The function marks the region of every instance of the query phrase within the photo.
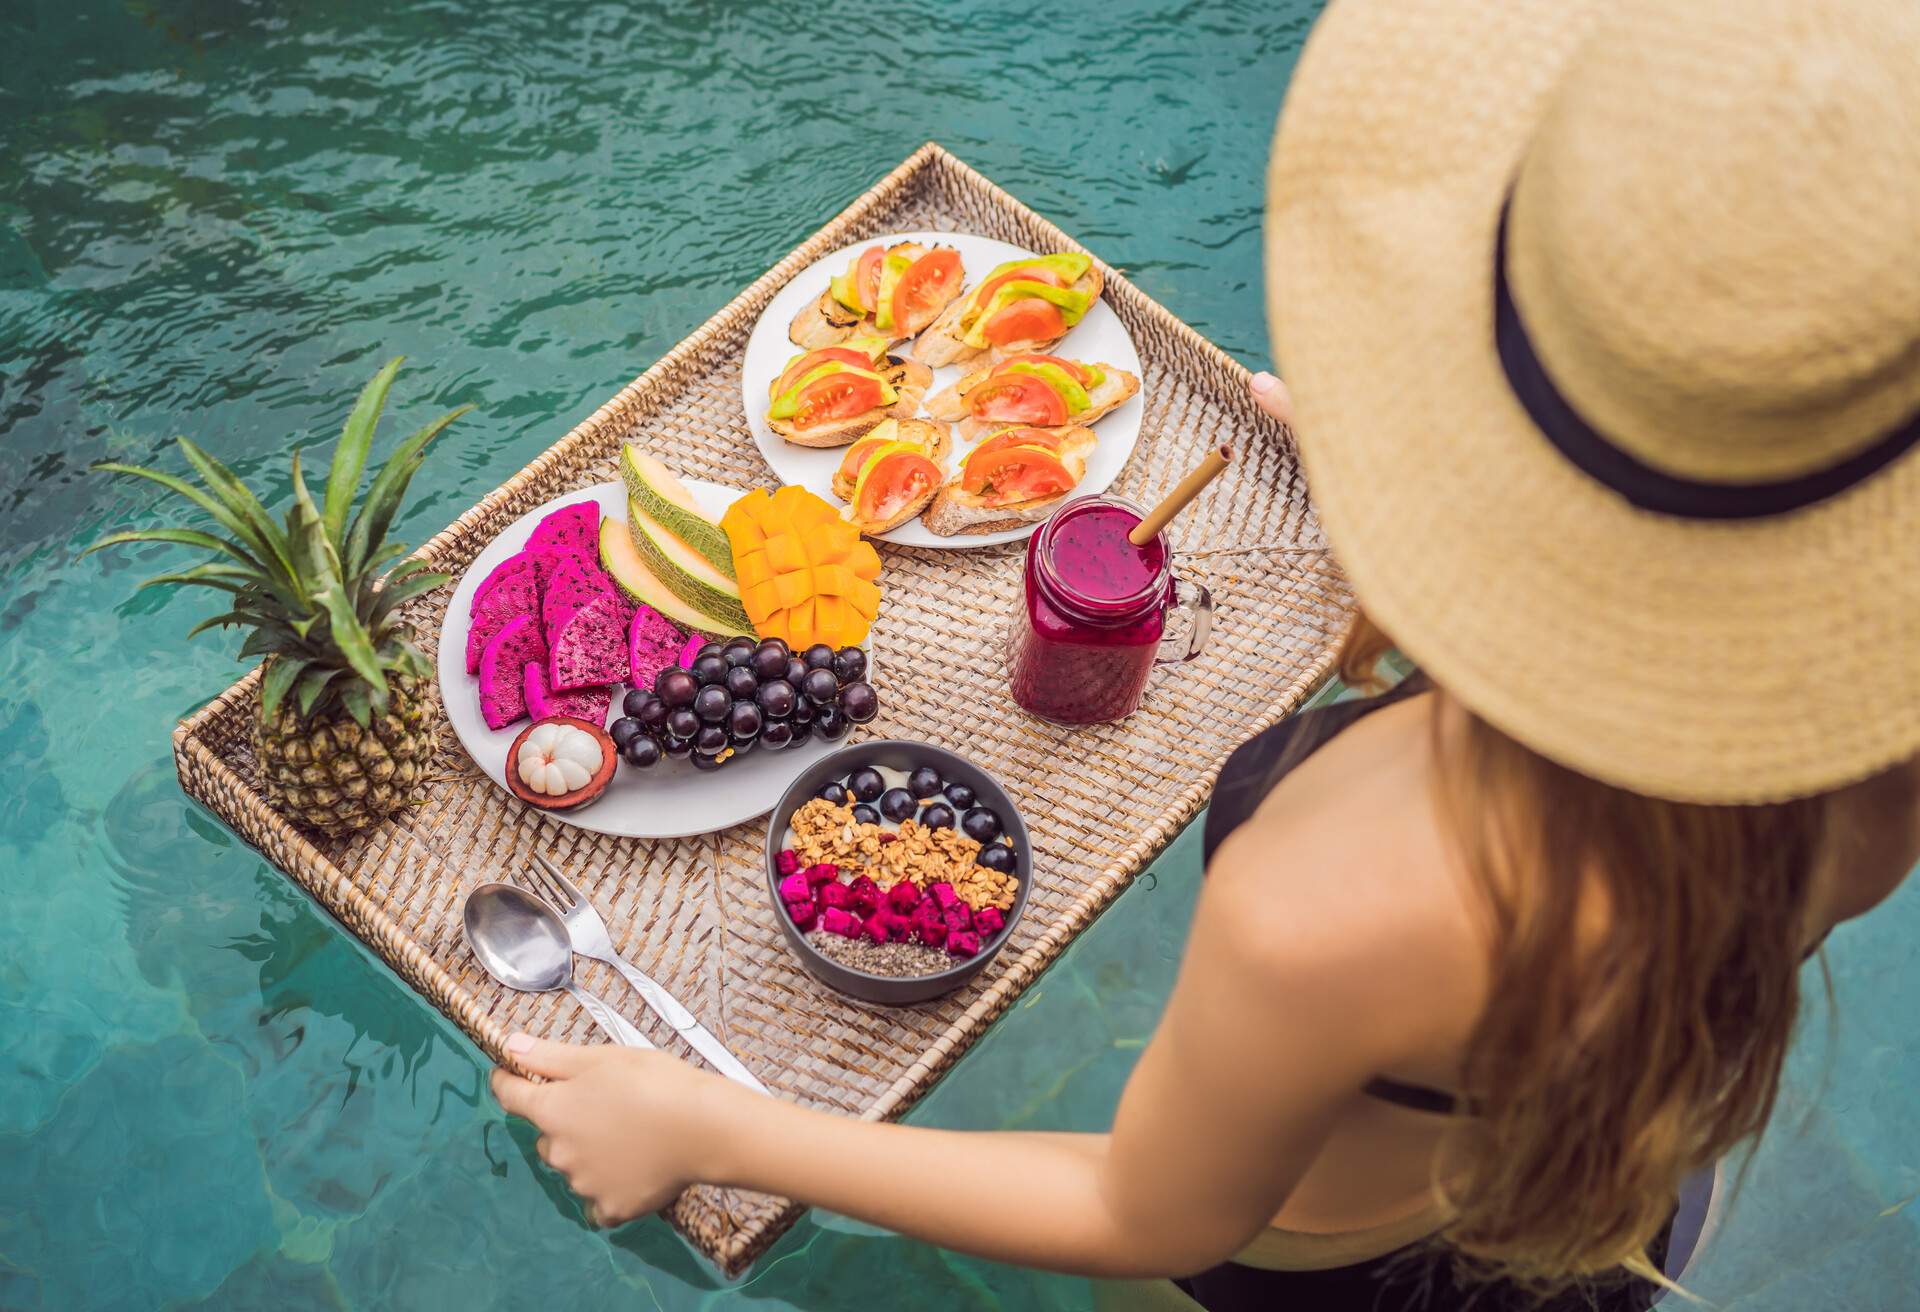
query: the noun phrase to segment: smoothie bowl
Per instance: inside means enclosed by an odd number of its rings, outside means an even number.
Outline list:
[[[901,740],[881,740],[855,745],[813,763],[792,784],[769,816],[765,856],[769,891],[789,943],[807,969],[827,984],[864,1001],[894,1005],[922,1002],[949,992],[973,978],[1006,943],[1027,902],[1033,872],[1028,829],[1006,791],[983,768],[944,748]]]

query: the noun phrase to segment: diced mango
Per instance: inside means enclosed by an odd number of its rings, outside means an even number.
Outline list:
[[[793,605],[788,612],[789,645],[799,651],[817,642],[815,620],[815,599],[809,598]]]
[[[844,594],[848,602],[856,612],[870,620],[877,617],[880,599],[880,591],[877,585],[869,581],[855,577]]]
[[[880,559],[876,550],[870,542],[861,540],[854,544],[847,558],[847,563],[854,575],[863,580],[870,581],[877,579],[881,566]]]
[[[746,613],[761,636],[780,637],[797,650],[821,641],[837,647],[857,644],[866,638],[881,596],[876,581],[882,567],[878,553],[838,511],[805,488],[787,485],[770,493],[760,489],[737,498],[720,521],[733,549],[735,571]]]
[[[836,647],[848,645],[842,636],[851,616],[851,608],[843,597],[829,594],[824,591],[814,599],[814,622],[819,639]],[[816,578],[820,570],[816,566]]]
[[[772,577],[773,570],[763,549],[743,554],[736,550],[734,558],[736,580],[743,589],[766,581]]]
[[[810,562],[806,544],[800,535],[786,532],[772,534],[767,540],[765,553],[770,571],[777,575],[806,570]]]

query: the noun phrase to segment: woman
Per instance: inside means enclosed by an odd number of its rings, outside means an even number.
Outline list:
[[[1302,716],[1244,746],[1224,769],[1207,826],[1208,872],[1178,985],[1104,1135],[968,1134],[858,1122],[762,1099],[660,1054],[511,1041],[542,1085],[495,1073],[501,1103],[541,1126],[541,1151],[608,1223],[645,1213],[696,1179],[782,1194],[999,1260],[1114,1276],[1176,1276],[1204,1307],[1520,1308],[1548,1290],[1566,1307],[1644,1308],[1662,1238],[1680,1179],[1757,1133],[1768,1118],[1796,1008],[1796,967],[1833,925],[1884,899],[1920,854],[1920,572],[1920,267],[1906,247],[1920,198],[1920,95],[1901,63],[1920,42],[1920,21],[1905,0],[1757,0],[1728,23],[1712,0],[1346,1],[1325,16],[1298,68],[1276,143],[1268,258],[1276,342],[1297,390],[1304,461],[1327,532],[1367,609],[1424,673],[1386,697]],[[1386,639],[1361,619],[1342,663],[1364,678]],[[1263,375],[1255,392],[1285,420],[1285,389]]]

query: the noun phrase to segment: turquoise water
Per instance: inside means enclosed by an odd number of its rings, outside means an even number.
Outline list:
[[[178,792],[167,748],[170,725],[235,677],[237,638],[182,639],[208,602],[130,588],[168,555],[74,561],[85,541],[150,516],[156,497],[85,473],[99,458],[158,460],[173,433],[189,432],[284,504],[287,448],[330,439],[354,390],[388,354],[410,355],[393,407],[402,423],[468,400],[478,406],[423,472],[400,536],[417,543],[514,471],[923,140],[937,138],[1075,233],[1244,362],[1265,359],[1258,286],[1260,175],[1270,123],[1314,4],[1056,7],[956,4],[916,18],[908,7],[517,5],[16,0],[0,9],[0,858],[0,1308],[684,1308],[749,1299],[771,1307],[1087,1308],[1091,1285],[967,1260],[818,1214],[796,1228],[741,1286],[724,1286],[659,1222],[595,1234],[486,1097],[479,1054],[333,922]],[[1834,939],[1843,1023],[1831,1046],[1817,1029],[1796,1057],[1790,1106],[1696,1287],[1736,1307],[1891,1309],[1920,1283],[1914,1213],[1920,1121],[1910,1017],[1920,1013],[1920,889]],[[1198,872],[1190,834],[1102,920],[913,1114],[930,1124],[1100,1128],[1169,987]]]

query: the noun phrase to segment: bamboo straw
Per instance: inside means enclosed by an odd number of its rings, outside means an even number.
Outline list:
[[[1154,508],[1128,536],[1134,546],[1144,546],[1151,542],[1164,528],[1177,515],[1232,462],[1232,448],[1224,443],[1215,449]]]

